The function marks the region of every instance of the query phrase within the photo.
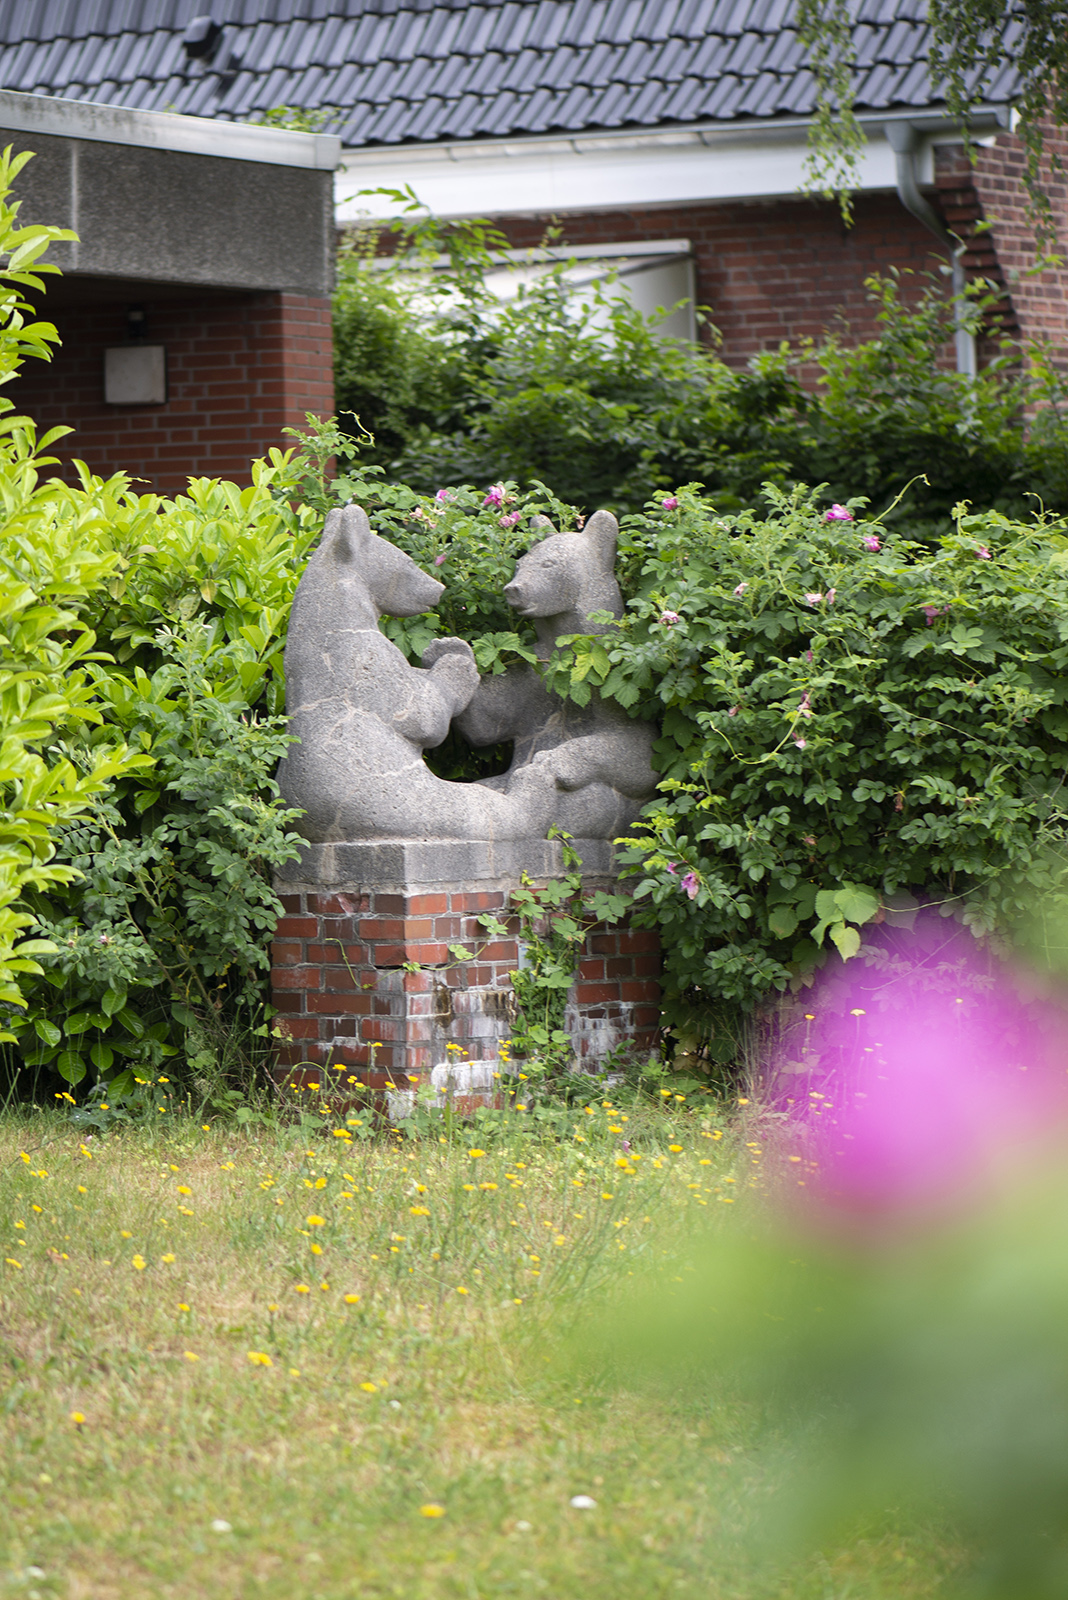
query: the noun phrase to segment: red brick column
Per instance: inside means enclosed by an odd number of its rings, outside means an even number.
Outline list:
[[[508,891],[447,887],[432,892],[326,891],[301,890],[280,895],[285,909],[272,948],[272,988],[280,1041],[277,1060],[280,1075],[299,1081],[334,1069],[341,1077],[358,1070],[360,1082],[381,1092],[430,1073],[443,1084],[448,1065],[466,1068],[454,1075],[470,1093],[491,1089],[501,1041],[509,1038],[516,1013],[510,975],[521,963],[518,922],[507,914]],[[567,1022],[578,1056],[592,1064],[621,1043],[646,1051],[652,1046],[659,1019],[659,940],[655,932],[618,926],[591,928],[579,960],[577,979],[569,995]],[[508,937],[489,940],[477,917],[490,912],[508,924]],[[456,960],[448,945],[461,944],[476,954],[472,961]]]

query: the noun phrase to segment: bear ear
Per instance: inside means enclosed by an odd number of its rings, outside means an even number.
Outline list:
[[[531,543],[534,544],[554,535],[558,532],[549,519],[543,515],[537,514],[530,521]]]
[[[320,548],[339,561],[347,563],[356,559],[357,553],[371,540],[372,534],[366,512],[361,508],[351,504],[341,508],[336,508],[330,512],[325,524]]]
[[[611,571],[615,563],[619,528],[616,518],[608,511],[602,509],[595,512],[586,522],[581,532],[591,545],[602,567],[607,571]]]

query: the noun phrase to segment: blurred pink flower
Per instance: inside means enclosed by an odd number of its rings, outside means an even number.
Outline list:
[[[677,497],[673,496],[667,496],[662,501],[662,505],[665,510],[674,510],[678,508],[679,502]]]
[[[1024,1003],[1007,970],[990,972],[987,961],[965,952],[954,989],[934,980],[921,917],[913,977],[899,974],[890,984],[857,978],[844,990],[841,975],[821,987],[828,1000],[825,1012],[819,985],[806,1007],[815,1025],[807,1043],[816,1056],[843,1062],[843,1070],[809,1091],[806,1117],[812,1154],[819,1168],[812,1182],[820,1199],[841,1217],[886,1223],[964,1204],[1023,1152],[1030,1167],[1041,1141],[1057,1132],[1068,1113],[1068,1082],[1063,1065],[1068,1049],[1068,1018],[1048,1004]],[[945,932],[939,921],[933,947],[948,960]]]
[[[741,597],[746,591],[748,587],[748,583],[743,581],[737,585],[733,591],[734,597]]]
[[[852,513],[845,507],[835,502],[824,515],[824,521],[829,522],[852,522],[854,518]]]
[[[452,498],[452,491],[442,488],[436,492],[435,497],[436,501],[441,502],[449,502]]]
[[[807,592],[804,597],[805,600],[808,605],[814,607],[823,602],[823,592],[815,591],[813,592]]]
[[[874,534],[865,534],[862,539],[862,543],[865,550],[874,553],[879,552],[881,548],[881,540]]]
[[[493,486],[488,490],[483,502],[484,507],[494,506],[499,508],[504,504],[505,498],[505,492],[503,484],[498,484]]]
[[[950,610],[949,604],[940,608],[931,604],[927,604],[920,608],[925,616],[927,625],[930,627],[938,616],[948,614]]]
[[[499,525],[507,528],[515,525],[520,519],[520,512],[515,511],[503,515],[498,519]]]
[[[434,562],[434,566],[440,566],[445,563],[447,553],[443,551],[436,556]]]
[[[734,717],[738,714],[739,706],[735,706],[728,709],[727,715],[730,717]]]
[[[990,550],[984,545],[977,545],[977,554],[980,559],[987,560],[992,559]]]
[[[836,595],[836,589],[833,587],[826,592],[826,601],[828,605],[832,605],[835,603]]]
[[[664,610],[659,617],[659,622],[666,626],[672,626],[680,620],[680,614],[671,610]]]
[[[692,870],[685,875],[681,881],[681,886],[691,900],[696,898],[700,886],[697,876]]]
[[[804,750],[806,748],[807,742],[804,738],[795,736],[793,741],[797,748]]]

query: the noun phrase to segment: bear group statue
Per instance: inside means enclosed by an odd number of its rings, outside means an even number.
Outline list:
[[[391,839],[503,841],[545,837],[552,824],[577,838],[610,839],[628,827],[656,787],[650,759],[653,729],[596,696],[582,708],[550,694],[533,667],[519,667],[482,681],[469,645],[456,637],[433,640],[415,668],[378,628],[380,616],[411,617],[432,609],[445,588],[402,551],[372,532],[365,511],[352,505],[332,511],[294,599],[285,658],[289,728],[295,740],[279,767],[279,784],[287,803],[304,811],[299,830],[310,843]],[[539,656],[547,657],[560,634],[606,630],[611,624],[588,622],[590,611],[622,616],[621,595],[613,574],[617,529],[615,519],[602,510],[575,533],[547,532],[521,561],[504,594],[520,615],[535,619]],[[448,782],[431,773],[421,753],[442,743],[454,718],[461,733],[477,746],[514,738],[514,760],[502,777],[470,783]]]

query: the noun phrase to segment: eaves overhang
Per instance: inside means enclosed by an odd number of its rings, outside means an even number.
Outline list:
[[[333,171],[341,160],[342,148],[339,137],[163,112],[149,111],[0,89],[0,130],[67,138],[299,168]]]

